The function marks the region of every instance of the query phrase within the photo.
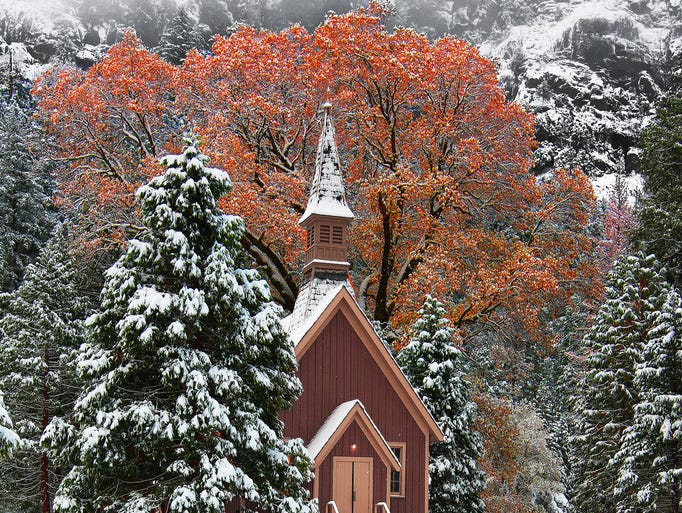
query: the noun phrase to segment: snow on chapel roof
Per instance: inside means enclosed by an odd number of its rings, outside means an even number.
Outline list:
[[[326,327],[332,315],[345,309],[344,315],[348,318],[361,342],[368,350],[388,380],[395,385],[400,398],[414,417],[420,424],[424,433],[428,435],[431,441],[443,441],[443,434],[430,413],[410,384],[407,378],[395,359],[382,342],[364,311],[357,305],[350,286],[340,285],[330,288],[306,318],[296,318],[293,314],[282,320],[283,327],[288,333],[295,348],[298,361],[317,338],[320,332],[315,327]]]
[[[292,314],[282,320],[282,324],[289,333],[291,340],[296,344],[310,328],[319,316],[326,308],[342,288],[345,286],[354,297],[354,293],[352,287],[348,281],[342,283],[335,279],[313,277],[310,281],[301,287]]]
[[[299,225],[314,214],[330,216],[348,219],[353,219],[354,215],[346,203],[344,184],[337,147],[335,141],[335,133],[330,113],[331,105],[328,101],[322,105],[324,112],[323,124],[317,152],[315,172],[306,209],[299,221]]]
[[[317,463],[317,458],[332,441],[337,436],[341,434],[339,431],[343,426],[347,418],[355,412],[358,416],[358,420],[364,423],[369,430],[365,433],[368,438],[373,438],[373,445],[382,452],[387,466],[392,467],[393,470],[401,470],[401,464],[391,449],[390,446],[369,415],[361,401],[355,399],[338,405],[310,441],[306,448],[311,459]]]
[[[307,446],[307,450],[312,460],[314,460],[328,442],[356,404],[364,407],[359,400],[352,400],[343,403],[336,407],[335,409],[322,425],[318,431],[313,437]]]

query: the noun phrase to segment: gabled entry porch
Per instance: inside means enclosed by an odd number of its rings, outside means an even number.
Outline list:
[[[400,472],[401,464],[359,400],[355,400],[340,404],[323,424],[308,445],[308,451],[314,462],[315,477],[313,487],[313,495],[319,498],[320,509],[328,513],[375,513],[378,504],[382,504],[379,509],[389,510],[387,506],[390,495],[390,479],[391,471]]]

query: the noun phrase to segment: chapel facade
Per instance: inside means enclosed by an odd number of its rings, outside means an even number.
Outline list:
[[[343,176],[336,144],[330,104],[325,102],[314,176],[306,209],[299,223],[307,232],[307,245],[300,289],[292,314],[283,321],[294,343],[303,393],[291,408],[281,413],[285,437],[301,437],[313,461],[314,479],[309,488],[324,513],[427,513],[429,444],[443,439],[442,433],[355,300],[349,279],[348,244],[347,228],[354,216],[346,201]]]

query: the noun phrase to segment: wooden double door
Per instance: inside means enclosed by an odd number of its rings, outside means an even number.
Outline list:
[[[372,481],[373,459],[366,457],[333,457],[333,488],[332,499],[336,504],[340,513],[372,513]]]

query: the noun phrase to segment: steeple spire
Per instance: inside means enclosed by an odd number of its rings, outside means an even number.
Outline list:
[[[322,129],[318,146],[313,180],[306,209],[298,224],[307,231],[307,247],[299,292],[292,316],[292,328],[303,322],[330,291],[344,285],[352,291],[348,279],[349,270],[347,228],[348,224],[355,218],[346,201],[344,184],[331,114],[331,103],[325,102],[322,106],[323,119]]]
[[[315,172],[306,209],[298,224],[303,226],[306,220],[313,215],[324,215],[351,220],[355,217],[346,202],[344,185],[335,138],[335,133],[330,112],[332,105],[327,101],[322,105],[323,117],[322,129],[317,151]]]
[[[355,218],[346,201],[345,190],[335,138],[335,133],[330,112],[331,104],[326,101],[322,106],[324,115],[316,159],[315,172],[306,209],[299,221],[299,225],[306,229],[308,244],[303,271],[303,281],[309,280],[316,272],[337,273],[344,282],[350,265],[347,261],[347,225]]]

